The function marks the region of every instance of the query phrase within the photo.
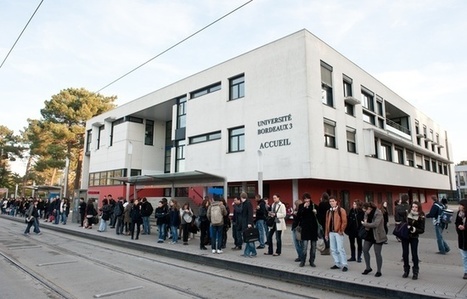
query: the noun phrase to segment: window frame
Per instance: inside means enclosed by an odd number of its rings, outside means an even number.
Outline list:
[[[333,92],[333,82],[332,78],[333,74],[333,67],[323,61],[320,62],[321,84],[321,99],[322,103],[328,106],[333,107],[334,107]]]
[[[328,148],[332,148],[337,149],[336,134],[336,122],[325,118],[323,123],[324,125],[324,146]]]
[[[356,138],[356,129],[348,127],[347,127],[346,131],[347,147],[347,151],[351,153],[357,153]],[[350,133],[350,137],[349,135]],[[352,139],[353,137],[353,141]]]
[[[243,126],[238,126],[240,127],[236,127],[228,129],[229,142],[228,147],[229,145],[228,152],[230,153],[241,152],[245,151],[245,127]]]
[[[229,79],[229,101],[231,101],[245,97],[245,74],[241,74],[234,77],[230,78]],[[240,81],[237,80],[242,80]]]

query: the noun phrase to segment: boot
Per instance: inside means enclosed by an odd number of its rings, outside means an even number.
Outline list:
[[[403,278],[407,278],[409,274],[410,270],[410,266],[404,266],[404,274],[402,276]]]
[[[413,280],[417,280],[418,278],[419,269],[414,267],[413,270],[413,274],[412,278]]]

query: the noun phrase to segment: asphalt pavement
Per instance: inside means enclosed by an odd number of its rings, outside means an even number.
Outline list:
[[[462,262],[457,245],[457,235],[452,224],[444,234],[451,249],[446,255],[437,254],[437,246],[431,221],[427,218],[426,227],[426,233],[419,238],[419,245],[420,271],[418,280],[412,280],[411,275],[407,278],[402,278],[403,270],[401,243],[396,240],[394,236],[390,233],[388,244],[383,246],[383,264],[381,277],[375,277],[376,265],[373,250],[370,251],[372,272],[367,275],[361,275],[365,268],[365,263],[349,262],[349,271],[344,272],[339,269],[332,270],[333,260],[331,256],[317,254],[315,263],[318,267],[312,268],[308,263],[303,267],[299,267],[299,263],[294,261],[297,255],[292,243],[290,227],[282,236],[283,247],[281,256],[267,256],[263,254],[267,249],[258,249],[258,255],[254,258],[245,258],[240,255],[244,252],[231,250],[233,244],[230,232],[228,238],[227,247],[222,254],[214,254],[209,250],[200,250],[198,235],[185,246],[181,241],[177,244],[157,243],[157,229],[153,226],[151,235],[141,235],[139,240],[131,240],[129,236],[121,235],[116,235],[114,229],[109,229],[104,232],[97,232],[96,224],[92,229],[84,229],[75,223],[61,224],[57,225],[41,221],[42,236],[30,235],[36,238],[47,238],[47,230],[56,230],[79,236],[132,248],[137,248],[143,251],[201,263],[212,266],[253,274],[271,279],[278,279],[302,285],[307,285],[333,291],[369,297],[380,298],[467,298],[467,280],[463,279],[463,271]],[[23,218],[1,215],[2,219],[24,222]],[[348,238],[345,243],[348,256],[350,252]],[[390,223],[389,232],[393,229],[394,224]],[[17,231],[20,238],[23,231]]]

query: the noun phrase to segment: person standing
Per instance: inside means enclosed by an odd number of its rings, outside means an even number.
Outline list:
[[[327,192],[324,192],[321,197],[320,204],[319,202],[318,209],[318,215],[317,213],[318,220],[320,224],[323,228],[326,226],[326,217],[327,213],[331,207],[329,201],[329,196]],[[328,255],[330,254],[330,250],[329,241],[325,239],[325,248],[322,252],[321,250],[321,255]]]
[[[193,219],[194,214],[188,202],[186,202],[180,210],[181,225],[182,229],[182,233],[183,245],[188,245],[189,231],[189,226],[190,226]]]
[[[94,206],[94,202],[92,199],[88,199],[88,201],[86,207],[86,212],[87,226],[84,228],[91,229],[94,221],[94,218],[97,214],[97,212]]]
[[[141,214],[142,206],[138,199],[137,198],[134,202],[132,207],[130,211],[130,216],[131,220],[130,227],[130,231],[131,239],[133,240],[134,239],[138,241],[141,228],[141,225],[143,222]],[[136,238],[134,235],[135,231],[135,227],[136,229]]]
[[[223,253],[222,248],[222,240],[223,234],[224,218],[227,214],[226,208],[220,199],[215,199],[208,208],[207,213],[207,217],[211,224],[211,245],[212,253],[215,253],[219,254]]]
[[[310,249],[310,254],[309,263],[311,267],[316,267],[315,263],[316,253],[316,244],[318,237],[318,221],[316,216],[317,214],[317,206],[311,201],[311,197],[309,193],[304,193],[302,197],[303,203],[299,205],[297,214],[293,219],[297,218],[298,225],[302,228],[301,233],[302,251],[301,256],[300,267],[304,266],[306,261],[308,248],[308,243],[311,242]]]
[[[330,269],[340,269],[344,272],[348,271],[347,257],[344,246],[344,232],[347,225],[347,215],[345,209],[339,207],[338,203],[335,197],[331,196],[329,199],[329,203],[331,207],[326,214],[325,239],[329,241],[330,249],[334,261],[334,265]]]
[[[209,238],[210,240],[210,224],[209,220],[207,216],[207,212],[210,205],[210,200],[208,196],[206,196],[203,200],[201,207],[199,209],[199,215],[198,215],[200,222],[200,249],[202,250],[206,250],[208,249],[204,246],[209,243],[210,243]]]
[[[425,216],[422,210],[422,207],[419,201],[414,201],[410,211],[407,215],[407,221],[409,233],[409,239],[401,239],[402,247],[402,253],[404,265],[404,269],[403,278],[407,278],[409,274],[410,270],[409,259],[409,245],[411,250],[413,265],[412,269],[413,273],[412,279],[417,281],[419,273],[419,264],[418,251],[419,235],[424,233],[425,229]]]
[[[146,197],[143,197],[142,200],[142,204],[141,213],[143,224],[143,235],[150,235],[150,223],[149,218],[152,214],[154,210],[152,204],[148,201]]]
[[[115,219],[115,230],[117,235],[121,235],[123,234],[124,222],[124,214],[123,197],[118,197],[118,201],[115,204],[114,210],[113,211],[113,215]]]
[[[440,221],[441,215],[445,207],[438,199],[436,195],[431,196],[433,203],[429,213],[426,216],[426,218],[432,218],[435,230],[438,248],[438,254],[445,254],[450,251],[450,247],[443,238],[442,234],[445,227],[445,225]]]
[[[295,262],[301,262],[301,258],[303,249],[303,242],[298,240],[297,238],[296,229],[299,224],[299,222],[297,216],[298,209],[299,207],[303,202],[301,199],[297,199],[294,203],[293,220],[291,230],[292,230],[292,234],[291,234],[294,247],[296,251],[298,256],[295,260]]]
[[[242,232],[249,228],[253,227],[254,225],[253,208],[251,203],[248,197],[246,192],[241,192],[240,196],[242,204],[241,225],[240,229]],[[255,246],[255,242],[246,242],[244,252],[242,256],[247,257],[256,257],[257,255]]]
[[[268,233],[268,228],[265,221],[268,214],[268,210],[267,209],[265,200],[261,198],[261,195],[257,194],[255,198],[257,202],[256,215],[256,220],[255,224],[259,231],[259,244],[256,249],[264,249]]]
[[[105,197],[102,202],[102,206],[99,210],[101,213],[100,221],[98,230],[96,231],[101,232],[105,232],[107,228],[107,222],[110,218],[111,207],[110,206],[107,199]]]
[[[467,199],[462,199],[464,200],[460,200],[459,205],[458,211],[456,215],[455,223],[456,231],[458,235],[458,244],[463,264],[464,274],[462,279],[467,279],[467,224],[466,226]]]
[[[269,213],[269,217],[275,217],[275,223],[269,231],[267,240],[268,244],[268,252],[263,254],[268,255],[279,256],[281,255],[282,243],[281,239],[282,231],[286,231],[286,222],[285,224],[286,210],[285,206],[280,200],[280,196],[277,194],[273,194],[273,203],[271,207],[271,211]],[[273,251],[274,251],[272,238],[275,233],[276,237],[276,250],[274,254]]]
[[[172,240],[171,244],[176,244],[178,241],[178,231],[181,221],[180,212],[180,208],[177,201],[175,199],[171,199],[170,203],[169,216],[169,225],[170,227]]]
[[[379,277],[382,275],[381,271],[382,267],[383,259],[381,254],[383,245],[387,240],[387,236],[384,227],[384,220],[383,213],[376,206],[373,202],[364,202],[363,205],[363,210],[365,213],[364,220],[360,223],[366,228],[367,232],[364,242],[363,249],[363,254],[365,262],[366,268],[362,274],[366,275],[372,271],[370,263],[370,257],[369,250],[373,245],[376,260],[377,268],[377,272],[375,273],[375,277]]]
[[[80,227],[83,227],[84,225],[84,221],[86,214],[86,204],[83,197],[81,197],[79,202],[79,206],[80,222]]]
[[[242,249],[243,239],[241,228],[241,224],[242,220],[241,216],[242,212],[242,203],[240,199],[241,198],[235,197],[233,200],[233,207],[232,228],[232,235],[234,240],[234,244],[235,246],[231,249],[234,250],[240,250]]]
[[[389,216],[388,205],[386,201],[382,203],[381,207],[381,211],[383,214],[384,224],[384,228],[387,236],[388,233],[388,228]]]
[[[163,198],[163,199],[159,201],[159,204],[155,211],[156,225],[157,223],[159,234],[158,239],[158,243],[162,243],[166,240],[166,236],[168,221],[168,215],[169,211],[166,198]]]
[[[69,202],[67,198],[64,198],[61,203],[60,206],[60,217],[61,217],[60,221],[63,225],[67,225],[66,224],[70,209]]]
[[[350,242],[351,256],[348,260],[350,262],[356,261],[359,263],[362,261],[363,241],[358,235],[359,230],[362,225],[362,221],[364,220],[364,216],[365,214],[362,209],[362,204],[360,200],[354,200],[352,207],[349,212],[348,217],[348,221],[347,226],[345,232],[348,236],[349,242]],[[357,248],[355,245],[356,242]]]

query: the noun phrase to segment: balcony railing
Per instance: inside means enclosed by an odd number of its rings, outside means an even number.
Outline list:
[[[406,134],[410,135],[410,130],[405,127],[402,126],[389,119],[386,119],[386,124]]]

